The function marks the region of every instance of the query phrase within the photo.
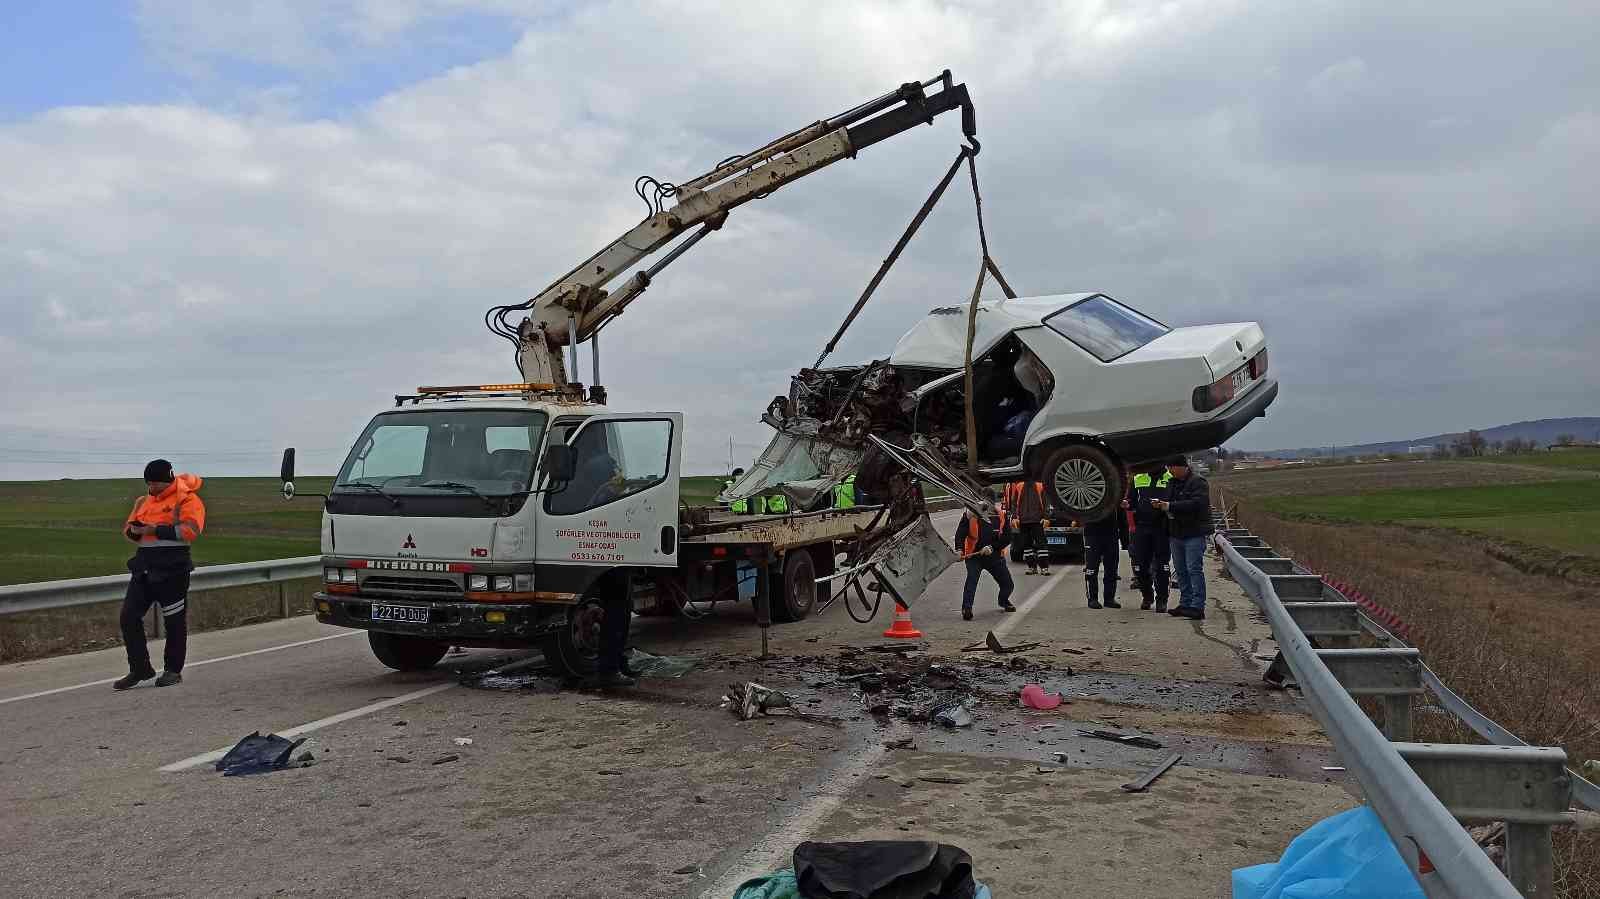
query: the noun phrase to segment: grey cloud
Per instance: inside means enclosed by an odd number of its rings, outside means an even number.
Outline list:
[[[991,246],[1010,280],[1027,294],[1098,288],[1175,323],[1256,318],[1265,324],[1284,398],[1236,441],[1249,446],[1359,442],[1544,415],[1593,413],[1597,217],[1595,63],[1574,39],[1587,21],[1576,7],[1514,12],[1486,4],[1424,17],[1391,4],[1039,6],[912,3],[889,7],[826,3],[805,16],[754,8],[599,5],[535,22],[512,52],[408,88],[334,122],[167,107],[64,110],[0,129],[0,165],[32,176],[0,184],[0,298],[6,315],[0,436],[26,426],[31,447],[77,448],[82,434],[114,428],[119,447],[155,449],[182,433],[223,472],[270,471],[270,452],[294,441],[330,468],[367,413],[417,383],[495,380],[511,374],[509,350],[478,325],[484,307],[530,295],[640,217],[631,179],[642,172],[672,180],[904,81],[950,66],[975,92],[984,149],[979,160]],[[731,433],[743,462],[767,436],[755,417],[794,369],[811,361],[955,150],[955,123],[940,121],[749,206],[666,274],[603,338],[608,384],[618,404],[686,410],[690,468],[720,468]],[[839,350],[841,362],[882,354],[921,311],[967,297],[976,271],[976,234],[964,181],[955,186]],[[238,33],[194,19],[205,53],[255,58]],[[175,382],[152,379],[150,360],[171,346],[195,374]],[[326,47],[307,7],[278,32]],[[447,5],[419,3],[414,22],[373,35],[403,41]],[[260,446],[260,462],[220,454]],[[43,472],[0,463],[0,477]]]

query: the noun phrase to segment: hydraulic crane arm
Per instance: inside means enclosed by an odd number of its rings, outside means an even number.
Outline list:
[[[655,212],[525,303],[491,308],[485,317],[490,329],[516,344],[523,381],[565,385],[576,380],[576,371],[568,373],[562,349],[592,337],[649,286],[653,277],[710,232],[719,229],[732,209],[920,124],[930,124],[937,115],[956,109],[962,110],[962,130],[975,152],[978,146],[974,111],[965,84],[955,84],[948,69],[926,82],[909,82],[878,98],[784,136],[751,153],[724,161],[710,172],[677,186],[640,178],[640,193]],[[603,288],[619,274],[695,228],[699,228],[647,269],[637,271],[613,292]],[[513,328],[509,319],[521,310],[527,316]],[[670,209],[661,208],[667,198],[676,200]],[[932,94],[926,90],[935,84],[941,88]],[[644,194],[653,187],[654,199]]]

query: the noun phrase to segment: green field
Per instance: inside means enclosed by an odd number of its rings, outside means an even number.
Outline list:
[[[1600,471],[1600,450],[1582,449],[1575,449],[1512,455],[1481,456],[1465,460],[1478,463],[1534,466],[1546,468],[1580,471]]]
[[[135,499],[145,491],[142,480],[65,480],[42,482],[0,482],[0,585],[123,573],[133,546],[121,536],[121,528]],[[312,555],[317,554],[321,505],[316,498],[302,496],[288,503],[281,499],[276,478],[218,478],[206,480],[199,492],[207,507],[207,529],[193,551],[198,566]],[[692,505],[709,504],[722,488],[722,476],[695,476],[682,478],[682,501]],[[302,493],[325,491],[332,479],[306,478],[296,482]]]
[[[1600,557],[1600,481],[1584,480],[1544,483],[1423,489],[1398,489],[1351,495],[1278,496],[1262,500],[1269,511],[1281,514],[1368,523],[1388,523],[1444,527],[1485,534],[1580,555]]]

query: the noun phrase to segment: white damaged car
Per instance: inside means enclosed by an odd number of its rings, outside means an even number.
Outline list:
[[[993,484],[1029,478],[1047,483],[1053,504],[1083,522],[1104,518],[1121,504],[1125,467],[1219,445],[1265,412],[1278,393],[1278,383],[1268,376],[1264,331],[1254,322],[1173,328],[1101,293],[1074,294],[979,302],[973,345],[975,423],[979,477]],[[781,482],[830,479],[861,465],[868,433],[904,446],[917,434],[937,447],[954,468],[967,468],[964,359],[967,335],[967,307],[955,306],[934,309],[899,340],[889,358],[864,365],[803,370],[794,377],[789,396],[776,398],[763,418],[781,434],[728,496],[749,495]]]

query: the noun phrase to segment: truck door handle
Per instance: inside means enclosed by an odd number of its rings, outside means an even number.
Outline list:
[[[670,555],[674,553],[676,548],[676,534],[674,526],[663,526],[661,530],[660,544],[662,553],[666,555]]]

